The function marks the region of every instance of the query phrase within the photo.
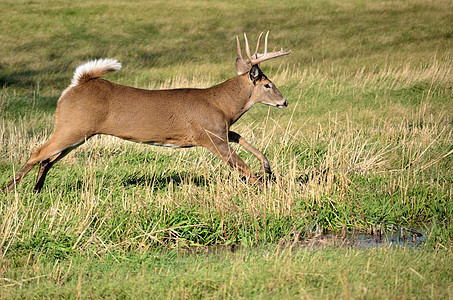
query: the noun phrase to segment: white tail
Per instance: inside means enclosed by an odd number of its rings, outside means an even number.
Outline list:
[[[90,61],[76,68],[73,78],[69,87],[73,87],[84,83],[92,79],[100,78],[110,72],[121,70],[121,64],[115,59],[99,59],[97,60]]]
[[[35,190],[41,190],[48,172],[53,165],[75,148],[93,136],[99,134],[106,134],[133,141],[155,145],[175,147],[186,147],[201,146],[205,147],[255,183],[258,181],[249,168],[230,146],[229,142],[238,143],[251,152],[259,159],[265,172],[271,173],[270,165],[266,157],[238,134],[229,129],[242,115],[256,103],[262,103],[277,107],[285,107],[289,104],[272,82],[264,75],[258,66],[259,62],[291,53],[282,51],[267,53],[267,33],[264,54],[258,54],[259,38],[255,53],[251,55],[246,38],[246,49],[248,60],[243,60],[238,39],[238,53],[239,57],[236,61],[236,70],[239,75],[218,85],[204,89],[147,90],[116,84],[99,78],[106,74],[121,69],[121,64],[113,59],[103,59],[91,61],[78,67],[70,85],[63,93],[58,102],[55,117],[55,131],[47,142],[33,151],[31,156],[3,190],[12,190],[36,164],[40,164]]]

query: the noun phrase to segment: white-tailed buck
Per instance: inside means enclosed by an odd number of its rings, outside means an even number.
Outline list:
[[[205,89],[146,90],[117,84],[101,79],[103,75],[121,69],[121,64],[112,59],[103,59],[91,61],[77,68],[71,83],[63,92],[58,101],[55,117],[55,130],[50,139],[41,146],[34,149],[30,158],[3,190],[12,190],[36,164],[40,164],[36,183],[34,190],[39,192],[42,188],[47,173],[54,164],[91,137],[98,134],[112,135],[123,139],[147,144],[179,148],[203,146],[255,183],[257,179],[249,168],[230,146],[229,142],[238,143],[251,152],[259,159],[265,172],[271,173],[270,165],[266,157],[238,134],[228,129],[256,103],[262,103],[281,108],[288,105],[287,101],[275,86],[261,71],[258,64],[269,59],[289,54],[292,51],[277,51],[267,52],[268,32],[265,38],[264,54],[258,53],[262,32],[258,40],[255,52],[251,54],[246,35],[245,39],[247,59],[242,56],[239,38],[237,38],[238,56],[236,63],[237,76],[221,84]]]

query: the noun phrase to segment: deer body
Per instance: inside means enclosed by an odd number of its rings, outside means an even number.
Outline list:
[[[243,60],[240,51],[237,66],[238,76],[218,85],[204,89],[145,90],[113,83],[99,78],[108,73],[119,70],[121,66],[117,61],[108,59],[90,62],[77,68],[72,83],[62,94],[57,104],[54,133],[46,143],[35,149],[27,162],[4,189],[11,190],[36,164],[40,164],[35,190],[40,192],[48,171],[56,162],[94,135],[103,134],[115,136],[126,140],[155,145],[182,148],[197,146],[205,147],[254,182],[258,181],[249,168],[230,146],[228,142],[236,142],[253,153],[260,161],[266,173],[271,173],[269,164],[265,156],[246,141],[238,134],[229,130],[230,126],[236,122],[242,115],[256,103],[260,102],[278,107],[287,107],[287,101],[273,84],[261,71],[258,66],[253,64],[244,71],[245,65],[251,62]]]
[[[219,132],[219,125],[224,130],[236,121],[246,110],[246,104],[250,97],[247,93],[233,95],[240,98],[231,99],[229,94],[224,91],[229,89],[230,82],[206,89],[145,90],[119,85],[100,79],[95,79],[66,93],[59,102],[56,112],[61,119],[65,119],[64,114],[68,114],[67,119],[78,119],[87,124],[77,124],[85,128],[87,137],[97,134],[106,134],[143,143],[168,144],[177,147],[189,147],[198,145],[201,131]],[[233,82],[238,83],[243,80],[234,78]],[[74,114],[79,114],[80,118],[73,118]],[[88,95],[80,98],[81,94]],[[87,107],[93,108],[87,111]]]

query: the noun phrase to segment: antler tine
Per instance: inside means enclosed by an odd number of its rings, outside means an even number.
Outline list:
[[[253,55],[253,57],[258,58],[258,54],[260,42],[261,38],[263,34],[263,32],[261,32],[261,34],[259,36],[257,43],[256,49]]]
[[[246,50],[246,53],[248,57],[248,61],[247,59],[246,63],[249,63],[253,61],[250,51],[248,40],[245,32],[244,34]]]
[[[242,54],[241,50],[240,43],[238,36],[236,36],[237,41],[238,55],[241,60],[243,60]]]

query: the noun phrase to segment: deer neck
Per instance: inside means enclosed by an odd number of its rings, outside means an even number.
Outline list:
[[[231,125],[236,122],[239,118],[253,106],[253,101],[251,101],[251,97],[253,90],[253,84],[248,80],[246,75],[239,75],[217,86],[217,87],[223,91],[218,94],[223,96],[216,99],[216,103],[219,108],[223,111],[228,122],[230,126]]]

